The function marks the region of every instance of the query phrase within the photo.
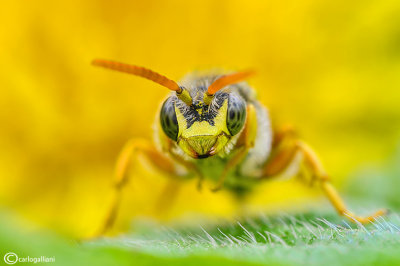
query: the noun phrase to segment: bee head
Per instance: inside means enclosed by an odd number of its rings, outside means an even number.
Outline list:
[[[175,94],[169,97],[163,104],[160,115],[160,121],[163,131],[171,140],[175,141],[178,145],[185,153],[194,158],[206,158],[216,154],[222,150],[233,136],[239,133],[243,127],[246,119],[246,105],[244,100],[238,94],[228,91],[220,90],[229,85],[237,83],[254,73],[249,71],[239,72],[233,74],[222,76],[213,81],[208,88],[197,88],[195,93],[202,92],[201,97],[194,98],[187,89],[178,85],[175,81],[171,80],[164,76],[149,69],[143,67],[105,60],[99,59],[94,59],[92,64],[98,66],[142,77],[148,79],[165,87],[175,92]]]
[[[230,139],[241,131],[246,121],[246,104],[243,98],[235,92],[228,90],[217,90],[211,94],[209,93],[214,84],[223,78],[229,76],[223,76],[212,83],[208,88],[200,87],[193,90],[198,97],[193,97],[192,105],[186,105],[174,95],[170,96],[163,104],[160,114],[160,123],[165,134],[171,139],[176,142],[181,149],[191,157],[200,159],[209,157],[219,153],[226,146]],[[224,84],[221,89],[226,86]]]

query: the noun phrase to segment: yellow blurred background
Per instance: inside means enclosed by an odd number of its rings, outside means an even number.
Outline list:
[[[176,80],[192,70],[218,68],[237,70],[253,67],[259,74],[249,82],[257,91],[262,102],[269,107],[275,124],[292,124],[298,129],[302,137],[317,150],[336,184],[340,184],[351,172],[365,164],[378,164],[392,153],[400,137],[400,2],[395,0],[343,1],[259,1],[255,0],[239,1],[82,1],[6,1],[0,10],[0,67],[1,105],[0,120],[0,205],[40,224],[74,236],[84,235],[97,227],[108,203],[111,181],[115,159],[124,142],[133,137],[151,138],[153,121],[160,103],[168,92],[163,88],[142,79],[94,68],[89,63],[94,58],[107,58],[149,67]],[[158,174],[138,165],[134,179],[125,192],[119,228],[127,227],[132,216],[142,214],[152,215],[151,206],[164,181]],[[232,200],[224,193],[197,192],[192,182],[183,189],[172,212],[176,217],[186,212],[198,211],[220,216],[233,214]],[[286,205],[295,205],[293,198],[307,198],[306,190],[287,183],[264,186],[258,193],[267,206],[286,201]],[[292,194],[289,202],[285,196]]]

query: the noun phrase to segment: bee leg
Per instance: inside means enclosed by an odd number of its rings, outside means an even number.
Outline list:
[[[247,154],[248,150],[245,146],[239,148],[239,149],[232,159],[228,161],[218,181],[217,185],[213,188],[211,190],[212,192],[216,192],[220,190],[223,186],[227,176],[232,169],[243,159],[246,154]]]
[[[377,211],[371,215],[365,217],[361,217],[356,215],[347,209],[347,207],[335,188],[331,183],[329,177],[325,171],[322,165],[314,151],[306,144],[302,141],[298,141],[297,146],[304,155],[304,161],[311,170],[316,180],[319,181],[321,187],[336,210],[340,215],[345,216],[350,220],[364,224],[374,221],[378,217],[386,214],[387,210],[382,209]]]
[[[169,147],[168,151],[171,157],[179,164],[180,164],[191,173],[193,173],[198,179],[197,187],[198,191],[201,191],[202,187],[202,183],[204,179],[204,175],[202,173],[194,163],[187,161],[171,152],[171,148],[173,147]]]
[[[301,141],[293,139],[291,140],[282,140],[282,142],[275,150],[271,158],[264,167],[263,171],[262,178],[269,178],[278,176],[288,168],[299,155],[301,155],[299,163],[300,168],[310,171],[312,176],[311,182],[305,179],[302,181],[310,183],[319,182],[320,186],[327,196],[331,203],[339,214],[345,216],[350,220],[354,222],[367,223],[372,221],[376,218],[385,214],[387,210],[379,210],[370,216],[364,217],[357,216],[348,210],[342,199],[330,181],[329,177],[315,153],[308,145]],[[296,173],[296,174],[300,174],[300,170]]]
[[[141,139],[132,139],[126,143],[119,155],[116,164],[114,176],[114,189],[112,201],[100,230],[99,229],[95,236],[100,236],[107,232],[113,225],[117,216],[117,214],[122,194],[122,190],[128,181],[128,171],[132,160],[139,152],[146,156],[155,167],[164,173],[170,176],[177,175],[173,161],[156,150],[153,144],[147,140]]]
[[[223,186],[225,181],[230,171],[236,167],[245,157],[248,153],[249,149],[254,148],[254,144],[257,133],[257,120],[255,108],[251,103],[247,107],[247,118],[245,126],[241,135],[237,143],[237,152],[233,156],[227,163],[219,179],[217,185],[210,190],[214,192],[220,190]]]
[[[262,178],[270,178],[278,176],[289,166],[299,152],[299,147],[296,146],[293,141],[285,141],[285,143],[280,143],[280,145],[276,147],[271,154],[270,158],[264,166],[262,173]]]
[[[272,148],[274,149],[281,144],[289,139],[297,139],[297,133],[293,126],[290,125],[286,125],[273,132],[273,139]]]

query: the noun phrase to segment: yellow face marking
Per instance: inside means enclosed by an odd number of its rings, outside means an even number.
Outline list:
[[[187,124],[186,119],[181,112],[179,108],[175,107],[176,114],[179,127],[178,138],[180,137],[187,138],[196,136],[207,135],[211,135],[216,136],[223,132],[228,135],[230,135],[227,127],[226,120],[228,105],[228,100],[225,100],[222,106],[218,111],[217,115],[214,119],[214,126],[209,124],[207,121],[195,122],[192,124],[190,128],[187,128]]]
[[[179,109],[180,108],[175,107],[179,127],[178,138],[178,144],[185,153],[195,158],[204,158],[216,154],[223,149],[224,146],[228,143],[230,136],[227,126],[226,120],[228,105],[228,100],[225,100],[217,115],[214,119],[214,125],[210,125],[207,121],[195,122],[188,129],[186,119]]]
[[[199,107],[201,108],[197,108],[196,111],[200,114],[198,115],[202,115],[203,111],[203,108]]]

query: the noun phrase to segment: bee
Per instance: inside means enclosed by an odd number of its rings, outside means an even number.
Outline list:
[[[152,81],[172,91],[163,103],[155,123],[155,144],[148,140],[134,139],[127,142],[117,159],[114,184],[115,196],[100,231],[102,235],[111,228],[115,220],[123,189],[129,178],[128,169],[131,161],[140,153],[147,157],[152,164],[168,177],[181,180],[198,177],[198,188],[201,189],[201,182],[206,178],[213,182],[212,191],[216,192],[222,189],[228,190],[241,199],[250,193],[256,185],[283,175],[300,176],[309,176],[309,178],[301,178],[305,184],[317,183],[338,213],[352,221],[363,224],[368,223],[385,214],[386,210],[379,210],[369,216],[364,217],[358,216],[349,210],[331,182],[318,157],[309,145],[297,137],[292,128],[272,129],[267,109],[257,100],[254,90],[244,81],[255,73],[249,70],[221,75],[191,75],[179,84],[172,80],[147,68],[107,60],[97,59],[92,61],[93,65],[138,76]],[[178,170],[184,168],[184,174]]]

